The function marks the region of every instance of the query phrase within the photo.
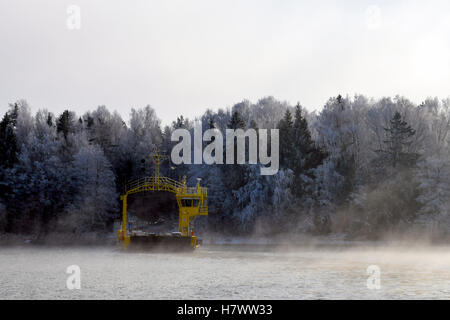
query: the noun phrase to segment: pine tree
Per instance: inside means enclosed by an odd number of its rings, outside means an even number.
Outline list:
[[[215,129],[216,127],[215,122],[214,124],[214,119],[211,115],[208,119],[208,129]]]
[[[319,166],[326,156],[318,147],[316,147],[311,135],[306,118],[302,114],[301,104],[297,104],[295,111],[295,118],[292,122],[290,111],[286,111],[285,116],[280,122],[280,135],[282,139],[280,142],[281,157],[284,159],[281,163],[287,168],[293,171],[293,176],[291,188],[294,193],[299,197],[305,196],[306,189],[312,189],[308,187],[314,177],[313,169]]]
[[[326,155],[320,148],[316,147],[311,135],[306,118],[302,114],[301,106],[298,103],[295,110],[295,120],[293,126],[293,163],[292,168],[297,179],[301,175],[313,176],[311,170],[315,168],[321,164],[326,156]]]
[[[244,129],[245,127],[245,122],[237,111],[234,111],[230,121],[228,125],[228,128],[236,130],[237,129]]]
[[[12,167],[17,160],[18,149],[16,136],[14,130],[14,125],[12,119],[7,112],[0,123],[0,167],[4,166],[7,167]]]
[[[94,120],[89,114],[87,117],[87,128],[89,129],[93,127],[94,125]]]
[[[50,127],[54,126],[53,125],[53,120],[52,115],[49,111],[47,118],[47,125]]]
[[[402,118],[399,112],[396,112],[394,116],[390,122],[390,127],[383,129],[388,133],[388,138],[384,142],[386,145],[386,149],[382,151],[388,156],[388,157],[393,168],[399,165],[404,166],[409,166],[414,163],[417,159],[417,154],[407,152],[407,148],[412,144],[412,138],[415,134],[415,130],[410,127]]]
[[[280,135],[280,146],[279,150],[280,154],[280,164],[282,168],[287,168],[292,169],[293,163],[294,162],[293,155],[293,151],[294,146],[293,139],[293,134],[294,132],[292,115],[288,108],[285,113],[283,119],[279,121],[278,127]]]
[[[177,117],[177,120],[172,122],[172,126],[174,129],[185,128],[185,122],[186,122],[183,116],[182,115],[179,117]]]
[[[237,146],[234,142],[234,164],[230,165],[222,166],[224,171],[224,175],[226,178],[226,184],[230,190],[236,190],[243,186],[246,182],[245,171],[245,166],[237,164]],[[228,128],[236,130],[239,129],[245,129],[245,124],[244,120],[240,116],[239,112],[235,111],[232,116],[228,124]],[[226,159],[226,155],[224,153],[224,159]]]
[[[302,114],[301,106],[298,103],[295,109],[295,118],[293,119],[290,111],[287,110],[283,119],[279,122],[280,136],[280,162],[282,167],[293,170],[295,179],[295,189],[300,190],[301,186],[300,175],[305,175],[312,176],[311,169],[315,168],[321,164],[326,155],[318,148],[316,147],[311,135],[306,118]]]
[[[10,117],[12,125],[15,127],[17,124],[17,119],[19,115],[19,107],[18,103],[14,103],[14,105],[10,105],[11,111]]]
[[[65,139],[66,141],[70,131],[72,131],[73,119],[73,114],[67,110],[65,110],[60,116],[58,119],[57,124],[57,131],[58,133],[62,132]]]

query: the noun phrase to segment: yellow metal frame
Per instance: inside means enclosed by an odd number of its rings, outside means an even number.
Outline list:
[[[159,175],[159,165],[164,156],[159,155],[155,149],[153,157],[154,168],[152,177],[146,177],[131,182],[126,185],[125,192],[120,198],[122,201],[122,228],[118,232],[118,238],[122,241],[125,248],[130,244],[130,237],[127,231],[127,197],[132,194],[148,191],[163,191],[175,193],[177,202],[179,209],[179,231],[183,237],[190,237],[192,246],[196,247],[197,243],[196,237],[192,234],[191,227],[191,223],[197,215],[208,215],[207,198],[207,188],[200,186],[200,180],[195,187],[187,187],[186,182],[186,178],[181,182]]]

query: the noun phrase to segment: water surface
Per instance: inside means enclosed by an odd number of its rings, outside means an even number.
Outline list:
[[[35,247],[0,248],[0,299],[223,299],[450,299],[450,249],[443,247],[402,247],[358,246],[285,248],[261,246],[240,245],[206,245],[192,253],[162,253],[124,252],[114,247],[69,248]],[[67,277],[66,268],[71,265],[78,265],[81,270],[81,290],[68,290],[66,283]],[[369,265],[377,265],[381,270],[379,290],[367,288],[367,269]]]

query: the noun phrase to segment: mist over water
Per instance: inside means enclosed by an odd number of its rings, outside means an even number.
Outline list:
[[[333,246],[307,246],[298,248],[288,247],[239,244],[235,245],[205,245],[194,252],[170,253],[125,252],[114,246],[83,248],[17,247],[0,249],[0,299],[122,299],[126,298],[141,299],[450,299],[450,248],[439,246],[377,246],[373,245]],[[66,267],[77,264],[81,270],[81,290],[69,290],[66,285]],[[368,275],[366,271],[369,265],[376,265],[381,269],[380,290],[368,289],[367,284]]]

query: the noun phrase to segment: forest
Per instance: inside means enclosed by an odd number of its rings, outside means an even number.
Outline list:
[[[169,160],[162,163],[161,173],[177,180],[186,175],[189,184],[195,184],[198,177],[208,189],[209,217],[198,222],[199,230],[229,235],[275,235],[285,233],[319,235],[341,235],[353,239],[378,239],[386,235],[407,232],[416,232],[438,238],[450,236],[450,99],[429,98],[418,105],[401,96],[373,99],[363,95],[345,96],[338,95],[329,99],[318,112],[309,112],[299,104],[293,105],[268,96],[255,103],[245,100],[227,108],[208,109],[196,119],[187,119],[181,115],[169,125],[163,126],[152,106],[131,109],[127,124],[117,112],[110,112],[104,105],[79,116],[69,109],[58,115],[42,108],[33,115],[27,101],[21,100],[10,104],[0,123],[0,234],[31,234],[42,236],[54,232],[82,235],[88,233],[113,233],[114,223],[121,217],[119,196],[127,181],[152,174],[151,154],[155,147],[169,155],[176,142],[170,141],[173,130],[183,128],[193,131],[194,121],[200,121],[204,129],[279,129],[280,169],[276,175],[260,175],[260,164],[228,165],[175,165]],[[177,210],[173,195],[161,193],[137,197],[129,207],[130,213],[155,221],[177,217]]]

